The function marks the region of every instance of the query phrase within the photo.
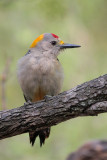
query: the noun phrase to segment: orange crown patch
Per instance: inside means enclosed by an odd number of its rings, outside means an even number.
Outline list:
[[[34,40],[30,47],[31,48],[35,47],[36,46],[38,42],[42,40],[44,36],[42,33],[39,37]]]

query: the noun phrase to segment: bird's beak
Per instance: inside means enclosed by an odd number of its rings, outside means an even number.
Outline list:
[[[60,49],[73,48],[77,48],[82,46],[79,45],[71,44],[65,43],[60,45]]]

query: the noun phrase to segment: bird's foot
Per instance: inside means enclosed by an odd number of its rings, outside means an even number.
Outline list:
[[[25,103],[23,104],[25,105],[31,105],[33,103],[29,100]]]
[[[50,95],[45,95],[44,98],[46,102],[51,99],[49,98],[52,98],[52,96]]]

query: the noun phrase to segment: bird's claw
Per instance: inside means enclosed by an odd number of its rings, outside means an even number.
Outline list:
[[[25,105],[31,105],[33,103],[29,100],[25,103],[23,104]]]
[[[46,102],[53,96],[50,95],[45,95],[44,98]]]

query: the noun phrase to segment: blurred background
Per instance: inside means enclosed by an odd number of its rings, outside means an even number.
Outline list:
[[[0,104],[1,110],[6,109],[11,109],[23,105],[24,101],[23,95],[20,88],[18,83],[16,74],[17,70],[17,63],[18,59],[22,57],[26,53],[34,39],[35,39],[41,34],[46,32],[53,33],[57,35],[65,42],[77,44],[83,46],[80,48],[65,51],[59,55],[59,59],[62,64],[64,69],[65,77],[64,83],[62,91],[69,90],[77,85],[95,78],[107,73],[107,4],[107,0],[96,0],[92,1],[86,0],[65,0],[20,0],[16,1],[12,0],[0,0]],[[102,114],[97,117],[82,117],[70,120],[62,123],[56,126],[52,127],[51,132],[50,138],[46,140],[45,144],[41,149],[39,146],[39,142],[38,138],[33,148],[29,143],[29,139],[28,134],[25,134],[6,139],[0,141],[0,160],[51,160],[63,160],[72,152],[76,150],[79,146],[87,141],[95,139],[103,139],[107,138],[107,128],[106,124],[107,118],[106,114]]]

